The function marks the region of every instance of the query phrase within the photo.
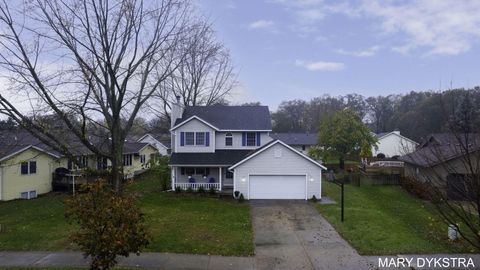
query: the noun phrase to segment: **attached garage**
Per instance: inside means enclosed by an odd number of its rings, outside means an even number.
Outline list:
[[[229,168],[234,174],[234,191],[240,192],[247,199],[309,199],[314,196],[319,200],[321,197],[321,169],[327,169],[317,162],[313,160],[279,140],[276,140],[258,149],[241,161]]]
[[[306,175],[251,175],[249,178],[249,187],[250,199],[276,199],[280,198],[285,199],[305,199],[306,195]]]

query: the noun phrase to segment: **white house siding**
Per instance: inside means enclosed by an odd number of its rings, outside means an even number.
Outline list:
[[[244,194],[245,198],[249,198],[248,190],[249,184],[249,175],[306,175],[307,187],[307,198],[311,198],[314,194],[319,200],[321,197],[321,168],[284,146],[277,143],[234,169],[234,190]],[[275,156],[280,152],[281,153],[280,157]]]
[[[401,156],[415,151],[416,147],[416,143],[394,132],[389,134],[384,137],[380,138],[377,144],[378,149],[372,148],[372,152],[374,156],[375,156],[381,153],[385,154],[386,157]]]
[[[233,136],[233,142],[232,146],[226,146],[225,143],[225,136],[227,132],[216,132],[215,135],[215,148],[218,149],[255,149],[259,147],[257,146],[242,146],[242,132],[231,132]],[[262,146],[271,141],[272,139],[268,134],[268,132],[261,132],[260,137],[260,141],[261,145],[259,146]]]
[[[158,150],[159,154],[163,156],[168,154],[167,148],[157,140],[154,138],[149,134],[143,138],[140,142],[148,143],[154,146]]]
[[[197,119],[193,119],[181,126],[175,129],[175,152],[180,153],[190,152],[193,153],[208,152],[213,153],[215,150],[215,130],[210,127]],[[209,146],[180,146],[181,135],[180,137],[181,132],[209,132],[210,137]]]

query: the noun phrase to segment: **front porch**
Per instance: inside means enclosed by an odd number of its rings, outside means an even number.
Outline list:
[[[193,190],[198,190],[201,186],[206,190],[213,188],[219,191],[226,190],[233,190],[233,174],[228,171],[228,167],[211,167],[189,166],[173,166],[172,169],[172,189],[180,188],[184,190],[191,188]]]

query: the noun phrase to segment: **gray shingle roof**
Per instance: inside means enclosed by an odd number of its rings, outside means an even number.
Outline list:
[[[277,139],[282,141],[289,145],[316,145],[317,143],[317,134],[313,133],[274,133],[269,135],[274,139]]]
[[[172,153],[170,159],[170,164],[173,165],[221,165],[230,166],[240,161],[246,157],[249,153],[254,152],[251,150],[216,150],[216,153]]]
[[[398,158],[402,161],[424,167],[430,167],[467,154],[478,151],[480,148],[480,135],[476,134],[468,134],[466,137],[465,134],[457,135],[450,133],[438,133],[436,134],[432,134],[413,152]]]
[[[230,106],[216,105],[214,106],[189,106],[185,108],[182,118],[176,121],[175,126],[194,116],[196,116],[206,121],[217,128],[224,130],[272,130],[270,114],[267,106]]]
[[[60,156],[60,154],[49,147],[33,136],[28,132],[24,130],[0,130],[0,159],[13,154],[29,146],[33,146],[41,149],[44,151],[49,152],[55,155]]]

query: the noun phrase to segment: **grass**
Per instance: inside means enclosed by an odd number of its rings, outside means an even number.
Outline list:
[[[139,206],[145,215],[151,237],[151,242],[146,251],[204,254],[231,255],[247,256],[252,255],[254,250],[253,237],[251,226],[249,205],[217,198],[203,197],[192,195],[179,195],[158,191],[158,181],[146,176],[142,179],[132,184],[129,188],[129,192],[135,192],[139,194]],[[2,227],[0,234],[0,250],[22,251],[29,250],[43,250],[47,251],[70,250],[79,249],[69,241],[68,235],[75,228],[66,222],[63,215],[64,211],[63,201],[67,195],[52,194],[33,200],[26,201],[20,200],[0,203],[0,223]]]
[[[340,204],[330,205],[317,205],[317,209],[358,252],[363,255],[380,255],[426,253],[462,253],[475,252],[464,241],[450,242],[447,236],[447,225],[441,221],[440,217],[431,203],[415,198],[398,186],[378,186],[364,185],[360,187],[345,185],[345,223],[340,223]],[[340,203],[340,187],[325,181],[322,186],[324,195],[331,197]]]

